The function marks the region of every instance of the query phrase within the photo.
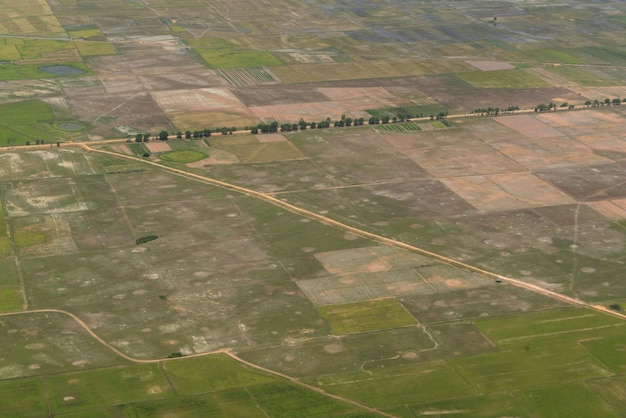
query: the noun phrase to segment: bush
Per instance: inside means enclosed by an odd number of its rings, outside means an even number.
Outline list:
[[[158,239],[158,236],[156,235],[149,235],[147,236],[146,236],[136,239],[136,245],[138,245],[152,241]]]

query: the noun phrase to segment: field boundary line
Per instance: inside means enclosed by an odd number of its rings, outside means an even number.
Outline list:
[[[161,170],[209,184],[228,190],[238,192],[261,200],[282,208],[291,212],[361,237],[426,256],[445,264],[455,267],[468,272],[474,273],[491,280],[505,282],[520,288],[552,298],[573,305],[589,308],[624,319],[626,319],[626,315],[602,306],[589,303],[577,298],[565,295],[515,278],[503,276],[463,262],[424,249],[410,244],[360,229],[283,201],[269,194],[190,172],[155,162],[146,160],[133,156],[119,154],[108,150],[96,149],[84,143],[71,144],[78,145],[84,150],[139,162],[155,167]]]

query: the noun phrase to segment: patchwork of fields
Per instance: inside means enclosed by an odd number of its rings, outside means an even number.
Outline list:
[[[0,392],[2,417],[269,417],[570,416],[623,417],[626,396],[624,248],[626,244],[626,107],[626,6],[619,0],[592,2],[413,1],[367,2],[354,0],[308,1],[57,1],[7,0],[0,23]]]

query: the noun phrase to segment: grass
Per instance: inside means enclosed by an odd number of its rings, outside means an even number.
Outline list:
[[[8,287],[0,286],[0,312],[13,312],[22,310],[24,308],[23,303],[22,294],[20,289],[15,287]]]
[[[15,233],[13,237],[14,242],[16,246],[25,246],[39,244],[46,242],[46,235],[42,233],[20,232]]]
[[[623,373],[626,368],[626,359],[623,352],[626,350],[626,338],[621,331],[618,335],[607,336],[603,338],[589,340],[581,342],[582,346],[611,370],[616,373]]]
[[[569,332],[620,324],[624,323],[620,319],[591,310],[575,308],[566,308],[561,310],[538,312],[481,321],[476,322],[477,327],[488,337],[496,342],[509,339],[521,339],[554,334],[561,334]]]
[[[402,327],[416,324],[415,318],[395,299],[382,299],[339,305],[334,305],[318,307],[318,311],[322,317],[328,321],[332,329],[335,334],[343,334],[372,331],[386,329]]]
[[[512,69],[510,70],[488,71],[474,71],[457,73],[456,76],[477,88],[492,88],[515,89],[523,89],[548,87],[551,85],[543,80],[520,69]]]
[[[52,408],[55,413],[83,410],[146,400],[155,400],[173,396],[164,375],[157,364],[150,364],[146,365],[134,365],[91,370],[51,376],[46,379],[46,386],[49,390],[50,402]]]
[[[514,393],[517,398],[518,398],[539,416],[562,417],[616,417],[620,415],[605,403],[590,389],[583,383],[567,383],[543,387],[531,390]]]
[[[326,396],[298,386],[284,382],[277,382],[275,383],[253,386],[247,389],[252,397],[269,416],[292,417],[315,417],[344,416],[349,413],[361,411],[356,406],[333,399]]]
[[[437,361],[410,365],[373,369],[367,372],[354,372],[322,376],[311,381],[327,391],[360,401],[368,405],[379,408],[390,408],[402,405],[421,403],[434,402],[451,398],[470,396],[474,392],[454,370],[451,366],[442,361]]]
[[[135,155],[142,156],[147,153],[151,153],[150,152],[144,143],[130,143],[126,145],[130,148],[130,149]]]
[[[551,66],[546,68],[547,70],[583,86],[603,86],[614,85],[600,74],[595,74],[583,68],[566,66]]]
[[[7,417],[25,417],[48,416],[48,410],[44,395],[44,391],[41,380],[32,378],[30,379],[24,379],[4,381],[0,381],[0,399],[2,399],[2,416]]]
[[[67,139],[69,134],[70,138],[73,134],[55,129],[53,125],[54,119],[53,113],[47,105],[40,101],[24,101],[8,104],[0,105],[0,146],[18,145],[22,145],[29,141],[34,144],[36,140],[55,141],[60,138]]]
[[[91,42],[75,42],[76,49],[77,49],[80,55],[84,57],[89,56],[95,56],[114,55],[118,52],[114,45],[107,43],[97,42],[99,43]]]
[[[562,343],[555,341],[544,343],[524,341],[503,351],[456,359],[450,361],[456,370],[474,387],[481,393],[487,393],[505,388],[529,388],[535,386],[606,376],[606,371],[599,366],[584,349],[574,343]]]
[[[262,66],[269,67],[273,67],[282,65],[281,61],[269,52],[261,51],[243,51],[226,48],[208,48],[198,47],[195,50],[209,66],[214,69],[242,67],[258,67]]]
[[[500,394],[480,396],[455,400],[448,400],[441,402],[406,407],[416,416],[438,416],[438,412],[443,416],[451,418],[460,418],[465,417],[469,418],[492,417],[496,416],[501,417],[519,417],[528,415],[526,409],[521,406],[519,401],[507,393],[498,393]]]
[[[537,50],[531,51],[526,51],[525,54],[541,63],[551,63],[574,64],[586,64],[586,61],[568,52],[562,50],[548,49],[541,49]]]
[[[119,407],[123,416],[138,418],[166,417],[189,418],[216,417],[247,418],[261,418],[265,417],[257,402],[249,395],[245,389],[238,389],[197,396],[181,396],[149,402],[134,403],[130,405],[123,405]]]
[[[193,162],[201,160],[207,157],[204,153],[194,150],[180,150],[164,153],[159,156],[161,159],[166,161],[184,164]]]
[[[179,361],[165,362],[164,367],[177,393],[187,395],[192,395],[222,390],[247,387],[260,384],[275,382],[276,378],[267,374],[241,365],[226,355],[216,355],[186,359]]]

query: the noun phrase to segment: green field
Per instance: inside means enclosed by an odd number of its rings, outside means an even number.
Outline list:
[[[270,53],[262,51],[243,51],[226,48],[205,48],[199,47],[194,49],[210,67],[214,69],[244,67],[261,67],[259,66],[272,67],[282,65],[282,62]]]
[[[169,152],[159,155],[159,158],[166,161],[184,164],[193,162],[201,160],[206,158],[206,154],[193,150],[181,150]]]
[[[68,134],[59,130],[55,129],[52,125],[55,120],[55,117],[51,109],[44,103],[40,101],[24,101],[11,104],[0,105],[0,146],[23,145],[29,142],[34,145],[36,141],[55,141],[61,137],[66,138],[74,134]]]
[[[416,321],[406,309],[394,299],[383,299],[342,305],[322,306],[318,308],[320,315],[328,321],[331,327],[336,334],[345,334],[357,332],[363,332],[414,325]]]
[[[366,372],[356,372],[323,376],[313,380],[317,385],[330,392],[358,400],[368,405],[380,408],[388,408],[419,403],[433,402],[445,399],[470,396],[475,393],[454,370],[451,366],[444,362],[437,361],[419,364],[367,370]]]
[[[553,66],[551,67],[545,67],[550,71],[556,74],[581,85],[582,86],[606,86],[614,84],[601,74],[597,74],[580,67],[562,66]]]

